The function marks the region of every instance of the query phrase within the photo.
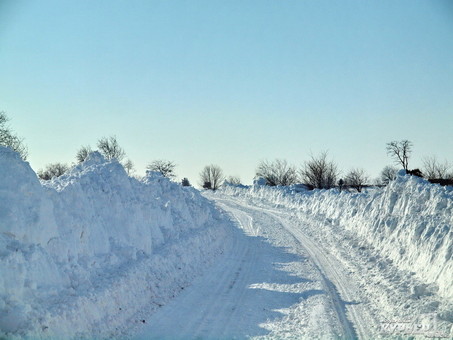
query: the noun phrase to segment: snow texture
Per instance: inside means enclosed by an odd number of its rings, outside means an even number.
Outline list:
[[[229,186],[222,188],[223,192],[230,195],[252,198],[273,203],[275,205],[294,209],[299,216],[310,216],[310,220],[328,221],[330,225],[335,225],[351,232],[365,244],[378,250],[381,255],[388,258],[396,267],[415,274],[425,284],[413,288],[413,295],[439,294],[452,302],[453,294],[453,189],[432,184],[421,178],[407,175],[400,172],[396,180],[383,189],[373,190],[358,194],[336,190],[316,190],[312,191],[302,190],[298,187],[270,187],[257,184],[246,189]]]
[[[227,225],[231,222],[195,189],[181,186],[151,172],[141,181],[128,177],[122,166],[116,161],[107,161],[98,153],[92,153],[85,162],[74,167],[69,173],[49,181],[40,181],[28,163],[21,160],[18,154],[6,148],[0,148],[0,337],[36,339],[104,338],[125,333],[136,324],[145,321],[139,318],[140,311],[158,309],[187,286],[208,267],[223,250],[228,241]]]

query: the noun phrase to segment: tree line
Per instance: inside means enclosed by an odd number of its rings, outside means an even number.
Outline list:
[[[261,161],[257,168],[256,175],[265,179],[267,185],[274,186],[284,186],[302,183],[308,186],[309,188],[326,189],[337,187],[341,190],[346,187],[355,189],[360,193],[364,187],[369,184],[370,178],[362,168],[354,168],[345,174],[343,178],[340,178],[340,172],[335,162],[328,159],[328,155],[326,151],[317,156],[313,156],[299,169],[284,160],[278,159],[272,162],[266,161]],[[423,158],[423,170],[417,169],[409,169],[409,161],[413,146],[412,142],[408,140],[392,141],[386,144],[386,150],[389,157],[393,160],[394,164],[403,168],[407,174],[423,177],[434,183],[439,183],[445,185],[453,185],[453,165],[446,161],[442,163],[437,160],[434,156]],[[386,165],[380,173],[380,177],[375,184],[386,185],[396,178],[398,170],[396,166]]]
[[[364,187],[369,184],[370,178],[362,168],[353,168],[340,178],[340,172],[336,163],[328,157],[328,152],[324,151],[317,155],[313,155],[299,168],[290,164],[285,159],[265,160],[259,162],[255,172],[255,177],[263,179],[265,184],[271,186],[287,186],[300,183],[311,189],[329,189],[337,186],[340,190],[346,188],[351,188],[361,192]],[[448,184],[453,184],[453,165],[448,162],[439,162],[434,156],[423,158],[423,169],[409,169],[409,161],[413,148],[413,143],[407,139],[400,141],[392,141],[386,144],[386,152],[396,165],[403,168],[407,173],[423,177],[435,183]],[[126,153],[115,136],[99,138],[96,145],[97,149],[107,160],[115,159],[121,163],[129,176],[133,176],[135,171],[133,162],[126,157]],[[240,178],[236,176],[226,177],[218,165],[211,164],[205,166],[199,174],[199,186],[205,189],[216,190],[225,182],[237,185],[241,184]],[[17,136],[6,123],[10,120],[4,112],[0,112],[0,145],[6,146],[18,152],[24,161],[28,156],[28,151],[23,139]],[[176,180],[176,164],[168,160],[156,159],[147,164],[146,170],[157,172],[171,180]],[[61,176],[70,169],[70,165],[58,162],[46,165],[44,169],[39,169],[37,173],[40,179],[47,180]],[[373,184],[385,185],[396,178],[398,167],[387,165],[382,169],[378,182]],[[80,147],[75,156],[77,163],[84,162],[93,149],[88,145]],[[191,186],[190,181],[184,177],[180,183],[184,186]]]

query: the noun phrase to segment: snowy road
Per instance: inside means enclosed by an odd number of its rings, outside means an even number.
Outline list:
[[[323,338],[366,339],[376,337],[375,322],[364,304],[359,299],[358,289],[348,275],[348,270],[332,255],[325,252],[306,235],[302,233],[297,221],[287,212],[269,207],[254,207],[229,196],[212,195],[219,207],[226,211],[237,221],[238,229],[231,231],[231,245],[220,260],[201,277],[168,304],[161,308],[148,319],[135,339],[240,339],[252,337],[263,338]]]

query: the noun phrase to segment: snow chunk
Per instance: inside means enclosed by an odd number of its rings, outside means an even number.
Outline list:
[[[253,180],[253,186],[263,186],[267,185],[267,180],[265,178],[261,177],[258,177]]]

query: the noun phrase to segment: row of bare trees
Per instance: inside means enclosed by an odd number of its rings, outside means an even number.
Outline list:
[[[126,159],[126,153],[119,143],[116,136],[104,137],[99,139],[96,145],[97,147],[97,151],[101,153],[106,160],[116,160],[122,164],[128,175],[132,175],[135,172],[134,165],[130,159]],[[158,172],[164,177],[171,179],[177,178],[175,171],[176,165],[174,162],[165,160],[154,160],[147,165],[146,169],[150,171]],[[37,174],[41,179],[48,180],[62,175],[72,167],[63,163],[51,163],[46,166],[45,169],[40,169]],[[81,163],[85,161],[89,155],[94,150],[88,145],[81,147],[76,154],[76,159],[77,163]],[[182,186],[190,186],[190,181],[185,177],[182,182]]]
[[[327,152],[323,152],[318,156],[312,156],[299,170],[294,166],[289,164],[284,160],[278,159],[274,161],[263,161],[259,163],[256,172],[256,176],[264,178],[269,186],[286,186],[298,183],[303,183],[313,188],[324,189],[328,189],[338,185],[340,189],[347,187],[355,189],[359,192],[367,185],[370,179],[362,168],[355,168],[351,170],[341,179],[337,180],[339,177],[339,171],[337,165],[331,160],[329,160]],[[444,163],[438,162],[435,157],[428,157],[423,160],[423,171],[417,169],[409,170],[409,159],[412,152],[413,143],[407,140],[389,142],[386,146],[387,154],[393,159],[394,163],[402,167],[407,173],[425,177],[429,180],[435,181],[442,180],[453,180],[452,165],[446,161]],[[397,177],[398,168],[391,166],[386,166],[382,171],[379,180],[379,184],[386,185]]]
[[[99,139],[97,143],[97,151],[101,153],[106,160],[116,160],[122,164],[128,175],[132,175],[135,172],[134,165],[130,159],[126,158],[126,153],[117,140],[116,135]],[[149,163],[146,168],[147,170],[160,173],[164,177],[168,178],[172,180],[176,178],[175,167],[176,169],[176,165],[173,161],[162,160],[158,159]],[[70,169],[70,166],[63,163],[51,163],[53,164],[48,164],[44,170],[39,170],[38,175],[41,179],[48,180],[62,175]],[[83,146],[76,152],[76,159],[78,163],[84,162],[93,150],[88,144],[87,146]],[[192,186],[186,177],[182,181],[182,186]]]
[[[328,158],[328,152],[323,152],[317,156],[312,155],[310,160],[306,161],[299,170],[294,166],[289,164],[286,160],[278,159],[271,161],[261,161],[258,166],[256,172],[256,176],[265,179],[267,185],[272,186],[286,186],[298,183],[302,183],[312,188],[324,189],[328,189],[337,185],[342,186],[347,185],[361,191],[363,187],[368,179],[363,169],[353,169],[346,175],[345,180],[339,178],[339,171],[337,166],[333,161]]]
[[[317,156],[313,156],[299,169],[280,158],[273,161],[261,161],[256,170],[256,176],[263,178],[269,186],[286,186],[298,183],[303,183],[313,188],[328,189],[338,185],[340,189],[346,186],[353,188],[360,192],[369,180],[364,170],[359,168],[352,169],[340,180],[338,166],[328,158],[327,152],[322,152]],[[424,158],[422,170],[417,169],[409,170],[409,161],[413,148],[413,143],[407,139],[399,141],[392,141],[386,144],[386,151],[396,165],[400,166],[408,173],[418,175],[433,181],[444,180],[453,181],[453,165],[446,161],[440,162],[433,156]],[[108,160],[115,159],[122,164],[126,171],[131,176],[134,172],[134,165],[130,159],[126,159],[126,154],[115,136],[99,138],[96,145],[99,152]],[[234,184],[240,184],[240,178],[233,176],[226,178],[222,170],[219,166],[211,164],[204,167],[200,174],[200,186],[207,189],[217,190],[224,181]],[[28,150],[22,139],[12,132],[7,123],[9,119],[4,112],[0,112],[0,145],[9,147],[17,152],[25,161],[28,155]],[[163,176],[173,180],[177,177],[175,171],[176,165],[173,161],[161,160],[155,160],[148,164],[147,170],[158,172]],[[46,180],[60,176],[69,170],[71,166],[63,163],[52,163],[38,171],[38,176]],[[396,178],[398,168],[388,165],[380,173],[379,184],[385,185]],[[90,146],[83,146],[76,152],[76,159],[78,163],[83,162],[93,150]],[[190,186],[189,180],[185,177],[182,181],[183,186]]]
[[[286,160],[278,159],[271,161],[265,160],[260,162],[256,171],[256,177],[260,177],[265,179],[268,186],[286,186],[295,184],[301,182],[310,185],[315,188],[331,188],[335,183],[338,171],[335,164],[327,159],[327,153],[325,152],[318,157],[312,157],[310,161],[306,162],[302,168],[298,170],[295,166],[289,164]]]
[[[134,166],[130,159],[125,159],[126,155],[124,149],[120,146],[116,136],[111,136],[109,137],[103,137],[98,140],[97,145],[98,151],[108,160],[116,159],[122,164],[128,174],[132,174]],[[61,176],[71,168],[71,166],[67,164],[58,162],[56,163],[47,164],[44,169],[40,169],[37,173],[38,177],[44,180],[49,180],[55,177]],[[93,150],[88,144],[87,146],[83,146],[76,152],[76,159],[77,163],[81,163],[85,161],[89,155]]]

